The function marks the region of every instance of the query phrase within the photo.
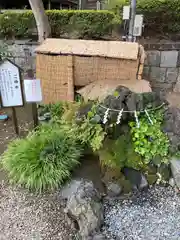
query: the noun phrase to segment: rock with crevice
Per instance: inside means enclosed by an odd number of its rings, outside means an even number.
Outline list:
[[[126,166],[123,170],[123,172],[127,180],[128,179],[131,183],[132,185],[134,190],[139,190],[137,189],[141,190],[149,188],[148,187],[148,182],[146,178],[143,173],[132,168],[127,168]]]
[[[142,111],[140,110],[155,108],[159,106],[163,103],[164,99],[162,100],[156,92],[140,92],[142,93],[132,92],[129,88],[122,86],[118,86],[111,94],[107,95],[104,99],[100,101],[100,105],[96,108],[96,113],[98,117],[98,122],[102,122],[104,117],[104,114],[107,108],[118,110],[124,109],[122,110],[126,111]],[[91,112],[92,102],[91,102],[86,105],[81,107],[80,108],[76,116],[80,119],[87,115],[90,110]],[[110,111],[108,115],[108,119],[111,119],[111,122],[116,122],[117,118],[118,112],[114,111]],[[133,117],[134,117],[134,115],[129,113],[124,112],[122,116],[122,120],[125,122]]]
[[[71,193],[67,198],[67,203],[65,211],[67,215],[72,222],[76,222],[77,228],[82,239],[87,240],[89,236],[93,236],[94,233],[98,231],[103,223],[104,218],[103,213],[103,206],[101,202],[101,197],[99,193],[94,187],[93,183],[90,181],[85,180],[81,179],[82,180],[77,180],[77,182],[76,187],[74,181],[72,181],[73,189],[74,189],[72,192],[72,188],[70,183],[69,185],[70,193]],[[66,189],[66,194],[68,191],[68,189]]]
[[[168,134],[167,135],[169,139],[170,143],[170,151],[171,153],[175,153],[180,150],[180,114],[180,108],[176,107],[170,107],[165,111],[164,116],[164,118],[163,131]]]
[[[178,188],[179,190],[180,188],[180,159],[174,158],[172,158],[170,162],[171,166],[171,169],[173,177]]]

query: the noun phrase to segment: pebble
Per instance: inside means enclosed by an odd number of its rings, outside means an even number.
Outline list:
[[[131,199],[126,201],[118,200],[105,201],[104,205],[105,207],[105,224],[103,228],[103,231],[107,238],[107,239],[136,240],[176,240],[180,240],[180,195],[174,191],[171,187],[167,187],[157,186],[159,187],[154,187],[145,192],[141,192],[134,195]]]

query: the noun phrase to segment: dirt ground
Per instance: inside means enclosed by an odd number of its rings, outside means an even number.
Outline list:
[[[8,114],[9,118],[7,121],[0,121],[0,155],[5,150],[7,145],[10,141],[16,137],[17,137],[15,133],[14,128],[12,116],[12,110],[8,108],[9,109],[0,109],[1,112]],[[32,129],[32,115],[31,106],[30,104],[23,107],[16,108],[17,116],[18,120],[18,124],[20,132],[20,137],[24,136],[27,132],[28,130]]]

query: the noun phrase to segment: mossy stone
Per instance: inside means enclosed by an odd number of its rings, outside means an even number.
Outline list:
[[[170,177],[170,169],[168,165],[162,164],[158,169],[158,171],[161,175],[163,180],[165,181],[169,181]]]
[[[118,183],[122,188],[124,193],[130,193],[132,190],[132,185],[128,179],[127,181],[123,175],[118,181]]]
[[[149,164],[150,165],[146,165],[144,169],[144,172],[148,174],[151,174],[156,175],[157,171],[157,167],[154,166]]]
[[[157,175],[155,174],[149,174],[146,176],[147,182],[148,180],[149,185],[152,185],[156,183],[157,179]]]
[[[123,174],[121,173],[120,169],[112,168],[106,167],[108,166],[101,166],[102,177],[102,181],[105,183],[111,182],[115,182],[122,178]]]
[[[132,191],[132,185],[129,180],[124,180],[123,182],[122,189],[123,187],[123,192],[126,193],[128,193]]]

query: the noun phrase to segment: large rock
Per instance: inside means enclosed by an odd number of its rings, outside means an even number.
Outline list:
[[[106,240],[105,236],[102,234],[97,234],[93,236],[93,240]]]
[[[180,150],[180,114],[180,108],[176,107],[170,107],[165,111],[164,118],[164,124],[163,128],[164,132],[166,132],[170,141],[170,151],[171,153],[175,153]]]
[[[106,109],[103,108],[102,105],[107,108],[115,109],[117,110],[124,109],[124,111],[138,111],[150,108],[154,108],[162,104],[162,100],[157,93],[153,92],[136,93],[131,91],[128,87],[120,86],[115,89],[115,90],[113,94],[107,96],[101,103],[97,109],[96,115],[97,113],[96,119],[98,119],[98,122],[102,122],[103,120]],[[77,114],[77,118],[80,119],[87,115],[90,110],[91,112],[92,102],[90,102],[90,103],[80,108]],[[108,115],[109,119],[111,119],[111,123],[116,122],[117,118],[117,112],[115,111],[110,111]],[[127,124],[127,120],[134,118],[134,114],[130,114],[124,112],[122,116],[122,120]]]
[[[72,181],[72,182],[73,183],[68,185],[66,191],[64,188],[63,190],[67,200],[67,205],[65,211],[70,219],[71,219],[77,223],[79,231],[79,235],[80,234],[82,239],[87,240],[89,236],[93,236],[94,233],[98,231],[103,223],[103,207],[101,201],[101,197],[97,190],[94,187],[92,182],[90,181],[81,180]],[[69,195],[67,194],[69,191]]]
[[[173,177],[178,188],[180,189],[180,160],[176,158],[172,158],[174,159],[171,159],[170,164],[171,162],[171,169]]]
[[[127,180],[128,179],[130,181],[134,189],[138,189],[141,190],[148,188],[148,182],[145,177],[141,172],[131,168],[125,168],[124,167],[123,172]]]
[[[106,238],[103,234],[99,233],[95,234],[93,235],[95,236],[91,236],[86,239],[87,240],[106,240]]]
[[[107,187],[107,193],[109,197],[117,197],[121,194],[122,190],[122,187],[117,183],[109,182],[106,187]]]

